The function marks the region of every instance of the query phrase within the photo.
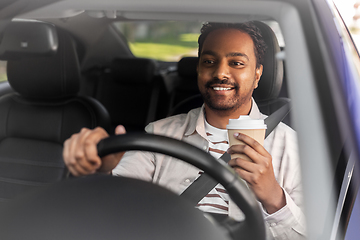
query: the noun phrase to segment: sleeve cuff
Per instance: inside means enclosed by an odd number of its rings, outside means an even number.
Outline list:
[[[273,233],[280,229],[284,229],[293,230],[302,236],[306,235],[306,230],[305,225],[306,227],[305,217],[302,211],[295,203],[287,192],[283,189],[285,196],[286,200],[286,204],[283,208],[272,214],[268,214],[263,208],[264,220],[269,226],[272,230]]]

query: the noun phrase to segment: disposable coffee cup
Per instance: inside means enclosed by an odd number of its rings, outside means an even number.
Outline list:
[[[245,143],[236,139],[235,140],[234,134],[237,133],[241,133],[246,135],[254,139],[262,145],[263,145],[265,136],[265,132],[267,128],[266,123],[265,125],[264,120],[260,119],[251,119],[249,116],[245,115],[241,116],[237,119],[229,119],[229,124],[227,125],[229,144],[229,146],[240,144],[244,145]],[[243,154],[231,154],[231,158],[242,158],[251,161],[251,159],[247,156]]]

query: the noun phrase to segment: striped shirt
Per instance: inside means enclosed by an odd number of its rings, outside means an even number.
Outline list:
[[[208,212],[222,214],[228,214],[229,202],[229,195],[221,184],[217,184],[197,205],[199,209],[205,212]],[[207,137],[209,144],[209,153],[217,159],[221,157],[227,150],[229,146],[228,145],[228,141],[227,130],[221,129],[216,128],[207,123],[205,119],[205,129]],[[202,172],[199,173],[202,174]]]

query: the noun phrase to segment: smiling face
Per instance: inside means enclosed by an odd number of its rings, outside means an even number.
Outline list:
[[[248,34],[236,29],[219,29],[210,33],[206,38],[200,53],[198,68],[198,86],[204,100],[206,109],[218,111],[230,111],[230,113],[237,112],[242,115],[248,114],[251,108],[251,98],[253,91],[257,86],[262,73],[262,65],[256,69],[256,59],[253,41]]]

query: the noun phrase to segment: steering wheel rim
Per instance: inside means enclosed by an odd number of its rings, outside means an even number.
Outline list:
[[[136,150],[160,153],[171,156],[184,161],[204,171],[225,187],[231,198],[235,203],[243,212],[245,216],[245,221],[240,223],[233,223],[223,222],[222,224],[229,232],[233,239],[237,239],[244,236],[244,232],[249,239],[265,239],[265,227],[262,214],[259,205],[256,200],[254,195],[240,178],[225,162],[218,161],[209,154],[194,146],[185,142],[164,136],[142,133],[133,133],[131,134],[117,135],[101,140],[98,144],[98,153],[100,157],[113,153],[124,151]]]

